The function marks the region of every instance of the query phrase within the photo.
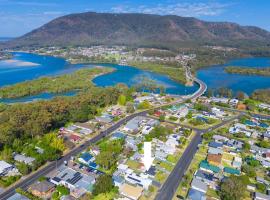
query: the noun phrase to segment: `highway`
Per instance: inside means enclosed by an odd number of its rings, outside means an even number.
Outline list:
[[[147,110],[129,115],[119,121],[115,124],[110,127],[93,138],[87,141],[83,144],[80,146],[76,147],[60,159],[49,163],[44,167],[31,174],[23,179],[22,179],[7,189],[2,193],[0,195],[0,199],[3,200],[7,199],[13,195],[15,194],[15,189],[18,188],[27,189],[27,187],[34,183],[38,178],[43,176],[54,170],[56,166],[60,165],[64,163],[64,161],[68,160],[83,151],[92,144],[111,134],[112,132],[116,130],[128,121],[132,119],[137,116],[144,116],[151,110],[161,108],[165,106],[178,104],[183,102],[184,100],[180,100],[175,102],[160,106]],[[200,87],[196,92],[191,95],[188,96],[185,100],[190,99],[193,100],[199,97],[204,94],[207,88],[206,84],[200,80],[195,78],[194,80]],[[192,152],[193,152],[194,145],[190,145],[192,146],[188,148],[191,148]],[[199,141],[195,141],[194,144],[195,144]],[[197,139],[198,140],[201,138]]]

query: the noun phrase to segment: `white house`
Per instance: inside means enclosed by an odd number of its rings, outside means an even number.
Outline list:
[[[4,161],[0,160],[0,176],[4,176],[8,174],[10,172],[15,171],[13,170],[17,171],[15,167],[12,165]]]

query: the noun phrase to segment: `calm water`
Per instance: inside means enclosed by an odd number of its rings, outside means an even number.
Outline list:
[[[247,93],[247,94],[251,94],[253,91],[257,89],[270,88],[270,77],[264,76],[253,76],[233,74],[229,74],[224,71],[224,68],[227,66],[260,67],[270,67],[270,58],[246,58],[240,59],[233,60],[229,62],[224,65],[219,65],[206,68],[198,71],[197,75],[199,79],[203,80],[208,86],[208,88],[213,88],[226,87],[231,89],[235,92],[239,91],[243,91]]]
[[[93,81],[96,85],[105,87],[108,86],[115,85],[119,83],[124,83],[129,86],[135,85],[138,84],[141,79],[141,77],[146,77],[155,81],[157,84],[162,85],[166,88],[166,92],[170,94],[180,95],[194,93],[198,88],[197,84],[193,87],[185,87],[184,85],[180,84],[177,82],[172,80],[167,76],[142,70],[132,67],[128,66],[124,66],[109,64],[103,64],[102,66],[112,67],[118,69],[113,73],[112,73],[100,76],[94,79]]]
[[[3,42],[8,41],[13,39],[15,38],[5,37],[0,37],[0,42]]]
[[[24,81],[28,80],[32,80],[44,76],[50,76],[63,74],[70,73],[81,68],[92,67],[95,65],[87,64],[81,64],[73,65],[65,61],[64,59],[27,53],[13,53],[13,57],[12,61],[0,61],[0,87],[13,84]],[[173,94],[188,94],[197,90],[197,86],[191,87],[187,87],[174,81],[170,79],[166,76],[158,74],[137,69],[133,67],[126,66],[122,66],[111,64],[95,64],[97,65],[101,65],[105,67],[112,67],[118,69],[113,73],[104,75],[96,78],[93,81],[96,85],[104,87],[114,85],[118,83],[124,83],[129,86],[137,84],[140,77],[144,76],[152,79],[156,81],[156,83],[163,85],[168,93]],[[30,97],[26,97],[15,99],[2,99],[2,102],[10,103],[21,102],[26,102],[39,99],[49,99],[57,95],[53,94],[43,93],[44,94],[35,95]],[[71,96],[71,93],[61,94]]]

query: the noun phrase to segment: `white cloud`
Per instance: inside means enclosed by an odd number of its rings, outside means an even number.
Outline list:
[[[164,4],[160,4],[156,6],[151,6],[153,7],[142,5],[137,7],[133,6],[125,5],[119,5],[112,8],[111,11],[115,13],[141,13],[150,14],[171,15],[175,15],[189,17],[213,16],[216,16],[222,14],[230,4],[223,4],[215,2],[210,2],[208,3],[180,3],[165,5]]]

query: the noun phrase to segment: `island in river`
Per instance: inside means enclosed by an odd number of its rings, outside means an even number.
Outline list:
[[[251,75],[257,75],[266,76],[270,76],[270,67],[264,67],[266,68],[258,67],[245,67],[233,66],[229,66],[225,68],[225,70],[227,73],[234,74]]]

